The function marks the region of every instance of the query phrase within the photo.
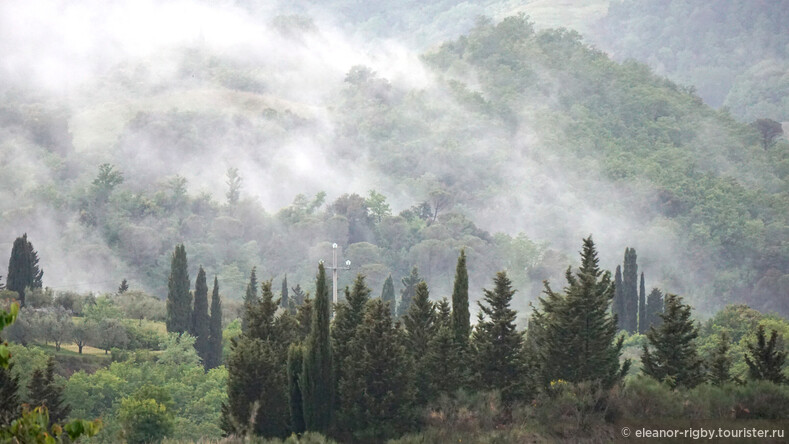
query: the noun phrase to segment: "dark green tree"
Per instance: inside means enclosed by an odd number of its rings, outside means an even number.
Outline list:
[[[419,276],[417,267],[415,265],[411,271],[410,275],[403,277],[401,281],[403,285],[403,289],[399,292],[401,293],[400,302],[397,307],[397,318],[399,319],[407,313],[415,294],[416,287],[422,279]]]
[[[661,317],[663,321],[658,327],[652,327],[646,334],[649,344],[654,351],[650,351],[650,347],[644,343],[641,359],[643,372],[657,380],[666,383],[673,388],[678,387],[692,388],[701,383],[704,379],[701,360],[698,355],[695,341],[698,335],[698,329],[691,318],[691,307],[682,303],[682,298],[673,294],[668,294],[665,299],[665,310]]]
[[[478,302],[480,310],[476,327],[472,336],[473,341],[474,365],[476,369],[476,377],[482,389],[499,390],[504,404],[508,405],[520,395],[522,380],[522,362],[521,357],[522,337],[516,330],[515,322],[517,313],[510,308],[512,297],[516,291],[512,287],[510,280],[505,272],[501,271],[494,277],[494,290],[484,289],[483,302]]]
[[[397,304],[393,282],[391,273],[384,282],[382,290],[381,298],[384,302],[389,304],[392,317],[394,318],[396,314]]]
[[[468,343],[471,332],[468,290],[468,273],[467,271],[465,249],[462,249],[457,261],[452,298],[452,327],[455,339],[461,348],[465,349]]]
[[[50,356],[45,369],[37,369],[33,371],[31,379],[28,385],[28,396],[30,404],[34,406],[46,406],[49,411],[50,424],[62,422],[68,415],[70,411],[70,407],[63,401],[63,388],[57,385],[54,380],[54,370],[55,366],[54,357]]]
[[[335,378],[339,385],[345,377],[343,372],[344,366],[344,361],[350,357],[351,351],[350,347],[364,316],[365,307],[368,301],[371,290],[367,287],[364,275],[358,274],[354,282],[352,291],[346,291],[346,300],[337,304],[331,332],[332,348],[335,370]],[[336,392],[336,400],[339,406],[341,402],[341,392]]]
[[[215,277],[212,294],[211,303],[211,312],[209,324],[209,340],[208,347],[209,351],[208,358],[205,363],[205,367],[207,370],[218,367],[222,364],[222,348],[223,342],[222,317],[221,298],[219,294],[219,287],[217,277]]]
[[[254,306],[258,301],[257,291],[258,283],[256,276],[256,267],[253,266],[250,275],[250,279],[248,284],[246,288],[245,296],[243,301],[245,306],[245,314],[242,318],[242,332],[247,331],[249,321],[246,317],[246,315],[249,311],[248,307]]]
[[[638,305],[638,274],[637,257],[635,249],[628,247],[625,251],[623,271],[622,270],[623,313],[625,318],[624,328],[630,333],[634,333],[638,331],[637,327]]]
[[[210,359],[210,347],[209,343],[210,335],[210,317],[208,311],[208,290],[205,271],[200,265],[195,285],[194,296],[194,305],[192,313],[192,318],[190,334],[195,337],[195,348],[205,367]]]
[[[26,288],[30,288],[34,289],[42,287],[43,270],[40,271],[38,254],[34,249],[30,241],[29,243],[26,232],[23,236],[16,238],[13,244],[8,269],[6,281],[6,289],[17,292],[19,296],[20,307],[25,305],[25,294]]]
[[[10,363],[7,368],[0,366],[0,401],[0,428],[7,426],[18,417],[21,409],[21,402],[18,395],[19,389],[19,378],[13,374],[13,363]]]
[[[642,272],[640,276],[640,281],[638,303],[638,332],[641,334],[645,334],[648,329],[648,324],[646,314],[646,301],[645,284],[644,273]]]
[[[288,398],[290,411],[291,425],[291,429],[293,433],[302,434],[305,430],[305,426],[303,412],[303,397],[300,385],[303,366],[304,346],[299,343],[293,343],[288,350],[287,366],[288,392]]]
[[[119,287],[117,292],[119,295],[124,293],[129,290],[129,288],[127,280],[124,278],[121,283]]]
[[[730,355],[730,338],[726,332],[721,332],[718,344],[712,354],[708,367],[708,381],[714,385],[721,385],[733,381],[731,374],[732,359]]]
[[[432,396],[430,384],[431,380],[425,358],[428,353],[429,345],[437,330],[435,321],[436,315],[434,304],[429,299],[428,285],[422,280],[417,286],[414,299],[409,310],[403,318],[403,323],[406,332],[405,337],[407,350],[411,355],[415,365],[414,369],[416,389],[417,403],[422,404],[426,403]]]
[[[646,319],[647,325],[646,323],[647,331],[651,327],[658,327],[662,321],[661,316],[660,316],[663,312],[664,307],[663,294],[658,288],[653,288],[648,297],[647,298]]]
[[[274,301],[272,289],[272,280],[260,282],[261,294],[259,299],[249,304],[246,313],[246,317],[248,321],[247,333],[250,337],[259,338],[265,340],[285,340],[285,332],[279,331],[276,315],[278,308],[278,301]]]
[[[452,394],[462,385],[464,373],[462,370],[465,366],[462,361],[462,353],[460,347],[455,340],[454,331],[452,327],[452,316],[449,301],[444,297],[436,306],[436,332],[429,342],[427,352],[423,359],[429,386],[428,393],[434,396],[441,394]]]
[[[284,276],[281,287],[281,291],[280,306],[286,309],[289,309],[290,305],[288,290],[287,275]]]
[[[305,428],[309,431],[326,432],[331,424],[334,405],[334,387],[333,368],[330,332],[331,305],[324,267],[321,262],[318,271],[318,275],[316,279],[316,294],[313,304],[312,320],[310,333],[306,340],[301,386],[303,400]]]
[[[306,294],[301,288],[299,284],[294,287],[290,287],[293,292],[293,296],[290,301],[291,311],[295,312],[297,307],[303,304],[306,298]]]
[[[609,307],[615,295],[609,272],[601,270],[595,246],[591,236],[583,240],[583,249],[581,253],[581,267],[574,275],[569,267],[566,272],[567,285],[562,293],[553,292],[546,280],[545,287],[545,298],[539,298],[543,311],[535,311],[529,326],[529,335],[534,337],[542,366],[542,383],[547,384],[551,381],[559,379],[574,383],[588,381],[606,388],[614,385],[625,375],[630,365],[629,359],[620,365],[624,336],[616,337],[618,329]]]
[[[748,343],[745,358],[746,363],[749,369],[748,374],[749,378],[753,380],[767,380],[778,384],[786,382],[786,378],[783,374],[783,368],[788,353],[782,350],[781,338],[776,330],[772,330],[769,340],[766,340],[764,326],[760,324],[757,328],[757,339],[755,343]]]
[[[344,432],[358,442],[382,442],[388,438],[400,436],[415,424],[416,412],[413,406],[414,398],[414,391],[411,361],[406,351],[400,331],[393,325],[389,307],[380,299],[373,299],[367,305],[363,321],[353,341],[351,357],[345,360],[344,374],[348,376],[340,384],[343,402],[340,407],[343,420],[342,428]],[[342,436],[344,441],[351,441],[349,436]]]
[[[190,281],[188,271],[187,257],[184,244],[176,245],[171,261],[171,270],[168,282],[168,294],[166,306],[167,310],[166,327],[168,332],[181,333],[188,332],[192,324],[192,298],[190,292]]]
[[[623,287],[621,270],[621,266],[617,265],[615,273],[614,285],[613,312],[617,320],[617,328],[620,330],[626,330],[627,314],[626,316],[625,309]]]
[[[306,339],[310,332],[312,323],[312,319],[313,305],[312,300],[307,294],[304,300],[303,298],[303,303],[298,306],[298,310],[296,314],[296,319],[299,326],[299,337],[302,341]]]

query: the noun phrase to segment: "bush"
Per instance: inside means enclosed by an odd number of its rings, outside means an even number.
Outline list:
[[[682,416],[682,404],[679,396],[667,385],[644,375],[637,376],[626,379],[624,388],[619,394],[615,400],[618,410],[630,418],[649,419],[657,417],[672,418],[678,418]]]

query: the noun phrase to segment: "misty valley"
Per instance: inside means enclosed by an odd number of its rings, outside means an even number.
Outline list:
[[[622,442],[655,436],[668,442],[746,440],[784,442],[789,419],[789,72],[789,2],[697,2],[634,0],[370,2],[148,0],[115,2],[39,0],[0,6],[0,387],[0,443],[293,443]]]

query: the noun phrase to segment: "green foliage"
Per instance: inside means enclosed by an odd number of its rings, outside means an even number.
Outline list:
[[[242,332],[247,332],[249,321],[246,317],[250,307],[258,303],[257,291],[258,283],[256,275],[256,267],[252,267],[250,274],[250,278],[246,288],[244,299],[244,314],[242,314]]]
[[[703,382],[702,361],[698,356],[696,340],[699,330],[691,318],[691,307],[682,303],[682,298],[676,295],[668,294],[665,300],[665,311],[661,316],[662,322],[660,326],[656,328],[652,327],[646,335],[650,346],[655,350],[650,352],[650,347],[644,344],[641,360],[643,372],[657,380],[666,383],[673,388],[678,387],[692,388]]]
[[[194,296],[194,303],[191,322],[189,331],[192,336],[195,336],[195,349],[206,367],[211,353],[209,341],[210,341],[210,317],[208,311],[208,290],[205,271],[200,265],[195,285]]]
[[[0,397],[3,401],[0,405],[0,428],[9,425],[19,414],[21,410],[21,403],[18,392],[19,390],[19,378],[13,372],[13,363],[6,366],[0,366]]]
[[[222,364],[223,358],[223,342],[222,319],[222,310],[218,279],[215,277],[212,293],[211,304],[211,311],[209,323],[208,356],[204,361],[205,367],[208,370],[215,368]]]
[[[26,232],[23,236],[16,238],[13,244],[11,252],[5,286],[7,290],[19,293],[19,301],[21,306],[25,307],[25,295],[29,288],[34,289],[42,287],[43,270],[40,269],[38,265],[39,260],[37,252],[33,248],[32,243],[28,241]]]
[[[287,369],[288,391],[288,402],[290,410],[290,426],[293,433],[300,434],[305,431],[305,426],[303,412],[303,397],[300,385],[301,383],[301,374],[303,369],[304,345],[293,343],[288,350]]]
[[[4,310],[0,310],[0,332],[7,327],[14,323],[19,313],[19,305],[16,303],[11,303],[8,311]],[[5,368],[9,365],[10,352],[7,347],[7,343],[0,343],[0,367]]]
[[[468,293],[468,272],[466,266],[466,260],[465,249],[461,249],[457,262],[452,297],[452,327],[455,339],[462,348],[466,348],[471,332]]]
[[[397,301],[396,301],[393,281],[391,273],[384,282],[382,290],[381,298],[384,302],[389,304],[392,317],[396,316]]]
[[[640,281],[638,297],[638,333],[645,334],[650,324],[649,324],[646,313],[646,302],[647,304],[645,288],[644,273],[642,272],[640,277]]]
[[[657,328],[662,320],[660,316],[663,312],[664,307],[663,294],[658,288],[653,288],[648,297],[647,298],[647,302],[645,314],[645,327],[647,332],[651,326]]]
[[[787,356],[787,352],[782,350],[783,346],[780,336],[776,330],[772,330],[769,340],[766,339],[764,326],[760,324],[757,329],[757,335],[756,342],[747,344],[748,352],[744,357],[749,369],[749,378],[755,380],[765,380],[779,384],[785,382],[786,378],[783,373],[783,369]]]
[[[123,436],[128,444],[137,444],[158,443],[173,432],[174,425],[172,415],[165,406],[153,398],[139,399],[132,397],[121,400],[118,416],[123,429]]]
[[[621,313],[623,329],[630,333],[638,332],[637,323],[637,318],[639,310],[638,303],[638,274],[637,257],[635,249],[631,248],[626,248],[624,256],[624,266],[622,272],[622,306],[623,310]]]
[[[54,444],[75,442],[81,437],[93,437],[102,429],[102,423],[99,419],[92,421],[74,420],[62,426],[57,424],[51,424],[47,407],[37,407],[32,410],[24,408],[21,416],[5,427],[0,427],[0,437],[3,441],[36,444]]]
[[[709,370],[707,378],[712,385],[722,385],[732,381],[731,369],[732,363],[732,359],[730,355],[730,338],[725,332],[720,334],[718,346],[714,351],[711,361],[707,366]]]
[[[190,292],[190,286],[186,251],[184,245],[181,244],[176,246],[171,262],[171,269],[168,284],[167,309],[167,319],[166,324],[168,332],[182,333],[190,331],[190,327],[192,322],[192,298]]]
[[[310,332],[306,340],[301,379],[301,387],[303,399],[305,428],[309,431],[327,432],[331,424],[334,407],[334,392],[333,359],[330,340],[330,323],[331,303],[329,296],[324,267],[322,263],[318,266],[318,274],[316,278],[316,295],[313,305],[311,327]]]
[[[36,369],[33,373],[28,388],[28,398],[30,403],[34,406],[43,406],[48,409],[50,421],[53,423],[59,422],[68,417],[71,407],[63,400],[63,388],[56,384],[54,377],[55,376],[54,369],[55,364],[54,358],[50,356],[45,369]]]
[[[419,275],[417,267],[415,265],[411,270],[410,274],[402,278],[401,280],[403,287],[400,291],[400,300],[397,306],[397,318],[400,318],[408,312],[415,294],[418,283],[422,281]]]
[[[435,305],[429,300],[429,291],[426,283],[422,281],[417,284],[415,295],[410,308],[402,320],[405,331],[405,344],[415,363],[414,370],[417,397],[416,402],[421,405],[426,403],[432,397],[431,376],[427,364],[427,357],[429,346],[435,335],[437,330]]]
[[[448,302],[445,298],[437,304],[435,327],[436,331],[429,342],[426,354],[417,361],[419,366],[423,366],[423,373],[427,379],[428,387],[427,393],[434,395],[449,394],[454,393],[465,382],[464,378],[467,373],[467,367],[463,359],[465,349],[457,343],[452,325],[451,309]]]
[[[367,286],[363,275],[358,274],[350,291],[346,288],[346,300],[337,304],[331,330],[332,353],[334,365],[334,377],[337,384],[341,385],[346,378],[344,371],[346,360],[350,358],[352,342],[363,319],[365,310],[371,291]],[[336,402],[338,406],[343,406],[342,391],[336,391]]]

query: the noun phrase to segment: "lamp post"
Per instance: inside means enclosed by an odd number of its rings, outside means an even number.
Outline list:
[[[336,242],[332,244],[333,252],[333,264],[331,268],[332,272],[333,284],[333,303],[336,305],[338,302],[338,292],[337,288],[338,272],[339,269],[350,270],[351,261],[346,259],[345,267],[338,267],[337,262],[337,250],[338,246]]]

